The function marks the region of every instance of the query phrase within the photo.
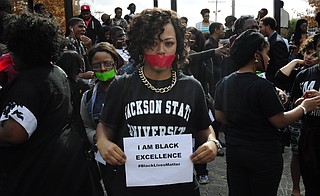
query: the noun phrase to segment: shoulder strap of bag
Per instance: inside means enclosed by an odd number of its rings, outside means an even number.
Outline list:
[[[85,127],[80,113],[76,112],[76,111],[74,108],[72,111],[71,126],[75,126],[74,127],[80,136],[82,140],[86,154],[87,159],[89,160],[94,159],[94,151],[93,147],[90,142],[87,136]],[[70,90],[71,94],[71,101],[73,108],[75,107],[74,104],[78,102],[75,99],[76,96],[75,96],[72,88],[71,81],[69,81]]]
[[[92,145],[91,144],[87,136],[82,118],[80,113],[76,113],[73,109],[72,115],[72,119],[73,123],[75,123],[77,127],[77,130],[79,134],[82,138],[86,154],[88,159],[94,159],[94,146]],[[128,97],[129,93],[129,87],[131,82],[132,76],[131,74],[127,74],[125,77],[124,87],[122,89],[121,96],[123,99],[123,101]],[[72,103],[75,103],[74,96],[72,90],[71,91],[71,97]],[[91,98],[93,90],[89,90],[87,97],[89,96]]]
[[[91,98],[93,94],[93,91],[94,87],[90,89],[89,89],[87,94],[86,97],[86,103],[88,103]]]

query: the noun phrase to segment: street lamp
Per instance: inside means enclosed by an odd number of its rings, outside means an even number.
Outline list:
[[[93,13],[98,14],[99,21],[101,18],[101,14],[105,12],[100,11],[96,11]]]
[[[215,22],[217,22],[217,14],[222,11],[220,10],[216,11],[213,11],[213,12],[215,15]]]
[[[221,12],[221,10],[218,10],[218,3],[225,3],[226,1],[211,0],[209,0],[208,3],[215,3],[216,7],[215,5],[215,11],[212,12],[215,13],[215,22],[217,22],[217,16],[218,12]]]

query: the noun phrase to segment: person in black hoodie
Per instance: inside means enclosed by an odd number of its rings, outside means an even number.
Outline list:
[[[83,19],[85,22],[87,28],[86,29],[86,33],[85,35],[87,36],[91,39],[93,44],[95,44],[100,32],[101,27],[101,23],[92,15],[91,14],[90,6],[88,5],[82,5],[81,8],[81,13],[78,17]]]

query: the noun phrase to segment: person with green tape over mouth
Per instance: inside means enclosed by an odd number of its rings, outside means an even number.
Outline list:
[[[114,46],[106,42],[100,42],[92,47],[89,51],[88,56],[90,66],[94,73],[96,80],[94,87],[87,91],[83,94],[80,107],[80,111],[86,130],[87,135],[92,145],[95,145],[96,141],[96,128],[100,118],[100,114],[105,102],[106,92],[110,84],[113,80],[116,75],[116,68],[119,61],[119,56]],[[112,195],[110,190],[110,182],[112,179],[113,168],[109,165],[104,165],[99,163],[101,174],[102,179],[108,195]]]

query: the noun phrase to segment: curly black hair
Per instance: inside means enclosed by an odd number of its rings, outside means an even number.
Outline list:
[[[302,54],[309,50],[313,50],[317,51],[317,48],[319,44],[317,43],[320,41],[319,36],[320,38],[320,34],[317,34],[310,36],[301,44],[300,48],[299,53]]]
[[[65,38],[60,27],[57,22],[53,19],[26,12],[19,15],[12,15],[5,19],[5,35],[7,42],[8,49],[27,67],[31,67],[38,66],[47,65],[51,62],[56,62],[63,50],[65,43]]]
[[[176,12],[169,10],[156,8],[152,9],[146,9],[141,12],[141,14],[133,18],[128,35],[128,50],[132,59],[133,59],[136,65],[143,63],[143,59],[144,49],[151,49],[154,43],[154,36],[160,37],[164,30],[163,26],[170,23],[173,25],[176,34],[177,46],[176,55],[177,55],[172,67],[175,69],[180,68],[186,64],[188,64],[188,52],[186,49],[186,41],[184,38],[185,32],[185,28],[180,22],[177,16]]]

